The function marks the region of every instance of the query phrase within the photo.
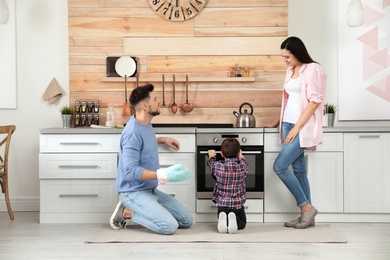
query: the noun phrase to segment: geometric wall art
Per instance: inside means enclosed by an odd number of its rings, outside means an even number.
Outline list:
[[[338,26],[338,93],[339,120],[390,120],[390,0],[344,0],[339,1]],[[357,13],[349,13],[349,8],[352,1],[359,1],[363,8],[364,20],[362,26],[350,27],[347,19],[356,18]]]

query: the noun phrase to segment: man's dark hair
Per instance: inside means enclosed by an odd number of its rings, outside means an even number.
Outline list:
[[[240,144],[237,139],[233,138],[228,138],[224,140],[221,145],[221,150],[225,158],[237,158],[238,155],[240,150]]]
[[[129,99],[131,106],[135,107],[136,106],[142,101],[146,99],[150,98],[150,91],[151,93],[154,89],[154,86],[151,84],[146,84],[148,85],[136,87],[131,93]]]
[[[302,63],[311,63],[315,62],[316,63],[310,56],[303,42],[300,38],[293,36],[292,36],[288,38],[281,44],[281,50],[285,49],[295,56],[298,61]]]

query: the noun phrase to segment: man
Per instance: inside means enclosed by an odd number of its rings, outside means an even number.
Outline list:
[[[134,107],[136,114],[132,116],[121,134],[118,169],[116,185],[120,200],[110,219],[110,224],[113,229],[120,229],[132,223],[141,225],[154,232],[167,235],[172,234],[179,228],[189,228],[192,224],[193,220],[191,215],[187,209],[173,197],[157,189],[158,183],[163,184],[172,181],[183,181],[189,179],[191,175],[189,169],[182,168],[182,165],[174,165],[165,169],[159,169],[158,144],[164,144],[173,149],[179,150],[180,144],[176,139],[164,137],[156,138],[154,131],[151,124],[153,117],[160,114],[159,102],[156,96],[153,92],[154,86],[149,84],[134,89],[130,96],[130,104]]]

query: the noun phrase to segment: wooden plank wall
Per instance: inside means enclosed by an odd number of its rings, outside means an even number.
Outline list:
[[[122,106],[125,100],[124,82],[102,81],[106,74],[106,57],[111,56],[131,55],[137,57],[141,85],[145,84],[143,78],[154,78],[155,91],[162,100],[162,85],[159,80],[165,73],[165,101],[168,106],[162,109],[161,115],[156,117],[153,122],[176,123],[236,123],[232,111],[237,111],[244,101],[253,104],[257,127],[273,121],[279,115],[282,85],[286,67],[280,56],[280,45],[287,35],[287,20],[288,0],[209,0],[202,12],[193,19],[183,22],[172,22],[162,19],[153,12],[146,0],[69,0],[69,54],[70,76],[70,105],[74,104],[75,100],[99,100],[101,105],[100,114],[100,125],[105,123],[105,112],[108,106],[113,106],[117,114],[117,124],[126,123],[129,117],[122,117]],[[184,113],[179,109],[176,115],[172,113],[170,107],[173,101],[172,84],[173,74],[182,79],[187,73],[190,77],[227,77],[228,67],[247,67],[251,68],[251,76],[256,78],[254,82],[190,82],[189,87],[189,102],[195,106],[191,113]],[[180,107],[185,101],[185,88],[183,82],[177,82],[176,87],[176,102]],[[130,91],[136,84],[130,81],[127,85]]]

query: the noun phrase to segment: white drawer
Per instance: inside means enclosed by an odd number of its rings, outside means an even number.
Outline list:
[[[168,137],[173,138],[179,141],[180,145],[180,150],[176,151],[176,150],[170,148],[164,144],[160,144],[158,149],[160,153],[164,153],[168,152],[172,153],[179,153],[190,152],[195,153],[196,148],[195,135],[196,134],[156,134],[156,137]]]
[[[322,142],[318,145],[317,146],[317,151],[343,151],[343,133],[324,133]],[[282,144],[279,144],[279,133],[267,133],[265,135],[264,148],[266,152],[278,152],[282,149]]]
[[[217,207],[213,201],[204,199],[200,200],[197,200],[196,211],[198,213],[217,213]],[[244,205],[246,214],[247,213],[259,213],[263,212],[263,200],[261,199],[247,199],[245,205]]]
[[[40,184],[41,200],[40,202],[41,212],[63,212],[67,213],[74,212],[86,212],[90,213],[95,212],[112,212],[117,203],[117,193],[115,189],[115,180],[41,180]]]
[[[115,179],[117,171],[117,154],[113,153],[101,154],[96,154],[93,153],[89,154],[39,154],[39,175],[40,179],[50,178],[61,179],[99,178],[100,179],[104,178]]]
[[[170,183],[163,185],[159,185],[158,188],[159,190],[164,192],[172,196],[178,200],[180,202],[191,212],[195,212],[195,188],[190,186],[192,185],[188,183],[186,184],[182,182],[179,182],[175,183]]]
[[[93,153],[108,152],[113,152],[117,153],[119,150],[119,139],[117,134],[54,134],[40,134],[40,153],[52,153],[59,152],[63,153],[70,152],[89,152]]]

